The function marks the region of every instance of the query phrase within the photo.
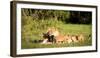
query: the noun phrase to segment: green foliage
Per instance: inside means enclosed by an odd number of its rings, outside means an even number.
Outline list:
[[[25,39],[29,38],[29,36],[32,40],[33,37],[41,38],[42,33],[46,32],[47,28],[50,27],[57,27],[58,28],[60,26],[57,26],[63,22],[55,20],[50,19],[46,20],[35,20],[31,18],[33,17],[29,16],[25,17],[27,18],[23,17],[22,18],[22,38]]]
[[[28,9],[24,8],[26,9],[22,8],[22,16],[30,16],[34,19],[37,20],[35,19],[40,20],[44,20],[48,19],[57,20],[63,20],[61,21],[68,19],[70,16],[70,12],[69,11],[59,10],[46,10],[40,9],[42,10],[38,9]]]

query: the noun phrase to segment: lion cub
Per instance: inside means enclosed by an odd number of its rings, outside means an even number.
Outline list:
[[[79,34],[81,35],[78,35],[78,40],[80,41],[84,41],[84,37],[83,34]]]
[[[83,34],[78,34],[80,35],[67,35],[66,38],[68,43],[75,42],[84,41],[84,37]]]

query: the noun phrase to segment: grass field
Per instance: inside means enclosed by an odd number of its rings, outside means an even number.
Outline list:
[[[83,46],[91,46],[92,44],[92,37],[89,38],[88,35],[93,33],[91,33],[92,29],[92,25],[80,24],[66,24],[62,23],[60,24],[56,24],[56,28],[58,28],[60,33],[63,34],[67,34],[74,35],[82,33],[85,37],[85,41],[83,42],[79,42],[77,43],[73,42],[69,44],[68,43],[56,44],[42,44],[30,42],[30,41],[39,40],[43,39],[42,34],[42,33],[46,31],[46,29],[42,29],[41,31],[41,29],[37,29],[37,31],[35,28],[33,32],[32,30],[33,33],[30,39],[26,40],[28,39],[22,39],[22,47],[21,45],[22,49],[38,48],[50,48],[61,47],[59,48],[64,47],[70,47]],[[35,33],[38,32],[37,34]]]

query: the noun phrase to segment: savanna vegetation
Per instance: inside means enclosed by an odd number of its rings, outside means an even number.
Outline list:
[[[21,24],[22,22],[21,27],[22,25],[21,30],[22,40],[21,38],[22,43],[21,45],[22,49],[29,48],[45,48],[60,47],[67,47],[82,46],[87,46],[92,45],[92,40],[91,40],[92,38],[88,36],[92,34],[91,32],[92,30],[92,23],[91,25],[92,21],[91,23],[92,19],[91,20],[92,13],[90,12],[78,11],[74,11],[58,10],[50,10],[36,9],[32,9],[22,8],[21,11],[21,20],[22,18]],[[39,40],[43,39],[43,33],[46,32],[49,27],[54,27],[58,29],[61,34],[66,34],[73,35],[80,34],[80,33],[84,34],[85,38],[85,41],[84,42],[80,42],[76,43],[75,42],[68,44],[69,43],[58,44],[60,45],[56,44],[42,44],[32,42],[35,40]]]

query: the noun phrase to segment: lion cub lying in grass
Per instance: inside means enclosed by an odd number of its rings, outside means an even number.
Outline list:
[[[77,42],[84,41],[84,37],[83,34],[78,34],[80,35],[67,35],[66,38],[68,43],[75,42]]]

